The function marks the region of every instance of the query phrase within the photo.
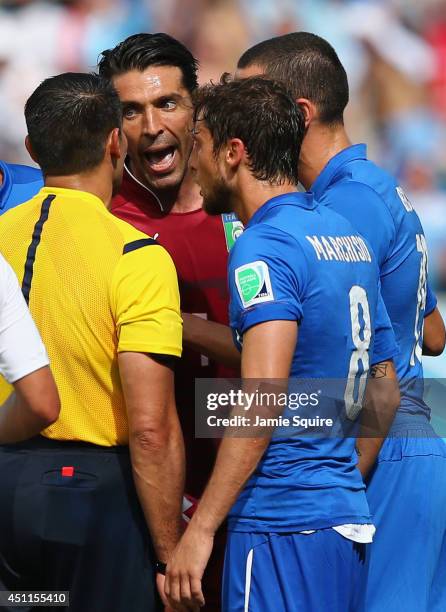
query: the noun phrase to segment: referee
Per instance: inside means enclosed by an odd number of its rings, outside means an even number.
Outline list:
[[[24,295],[46,345],[61,398],[61,416],[51,425],[29,441],[0,447],[0,591],[70,591],[70,612],[146,612],[159,609],[164,576],[156,573],[156,562],[166,562],[179,537],[184,473],[184,449],[174,401],[172,362],[181,355],[181,323],[177,279],[169,254],[153,240],[107,211],[113,194],[119,188],[126,151],[125,137],[121,134],[121,104],[112,86],[96,75],[67,73],[43,81],[26,103],[27,149],[41,168],[46,184],[33,199],[3,215],[0,220],[0,249],[19,277]]]

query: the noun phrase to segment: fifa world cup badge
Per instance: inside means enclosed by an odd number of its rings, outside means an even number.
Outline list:
[[[228,214],[222,214],[222,219],[224,230],[227,249],[229,253],[234,244],[237,238],[240,236],[244,229],[243,224],[239,220],[233,212]]]

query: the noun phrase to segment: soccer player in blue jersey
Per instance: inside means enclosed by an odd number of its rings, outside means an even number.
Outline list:
[[[366,608],[368,612],[434,612],[446,609],[446,444],[435,435],[429,422],[430,410],[423,400],[423,383],[422,354],[441,354],[445,341],[444,325],[436,305],[436,299],[428,285],[426,241],[420,221],[411,203],[394,178],[367,159],[365,144],[352,145],[343,124],[343,114],[349,95],[346,73],[333,48],[323,38],[304,32],[299,32],[264,41],[245,52],[238,62],[238,76],[243,77],[263,73],[284,82],[305,114],[306,132],[299,159],[299,179],[321,204],[345,216],[370,243],[379,262],[382,294],[400,349],[395,362],[401,390],[401,403],[392,429],[380,452],[378,462],[368,480],[367,495],[377,531],[371,551]]]
[[[352,418],[354,383],[363,388],[371,366],[380,361],[392,376],[392,357],[398,349],[380,296],[378,266],[372,251],[344,217],[318,205],[311,194],[297,193],[299,144],[304,134],[304,116],[283,85],[259,77],[207,86],[198,91],[195,101],[195,142],[190,164],[203,193],[205,211],[215,215],[233,210],[247,227],[232,249],[229,262],[230,322],[240,350],[243,384],[258,390],[276,380],[319,379],[316,388],[324,389],[324,378],[342,381],[342,401],[326,398],[321,403],[338,418]],[[223,610],[337,612],[362,609],[365,545],[374,535],[361,475],[356,466],[355,436],[323,436],[320,432],[292,437],[288,428],[278,438],[257,429],[252,437],[223,437],[213,473],[192,520],[167,566],[166,593],[172,605],[195,609],[204,602],[200,584],[218,526],[229,512],[228,535],[223,583]],[[387,397],[387,410],[396,409],[400,397],[395,382]]]
[[[32,198],[43,186],[43,180],[41,172],[39,169],[21,165],[10,164],[0,160],[0,214],[2,214],[11,208]]]

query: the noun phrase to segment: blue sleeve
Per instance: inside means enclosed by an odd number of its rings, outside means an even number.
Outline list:
[[[301,300],[302,293],[306,282],[307,266],[304,254],[299,245],[291,236],[276,228],[263,224],[247,229],[238,239],[231,252],[229,266],[230,311],[231,327],[236,329],[241,335],[254,325],[273,320],[295,320],[300,323],[303,314]]]
[[[378,194],[370,186],[351,180],[337,183],[323,195],[322,203],[347,219],[360,234],[367,240],[375,254],[380,270],[392,251],[395,238],[395,225],[392,217],[386,205]]]
[[[0,214],[34,197],[43,186],[43,178],[40,170],[30,167],[12,164],[7,164],[3,163],[2,168],[4,175],[4,180],[0,194]]]
[[[435,308],[436,308],[437,304],[437,299],[431,287],[429,282],[427,282],[427,289],[425,310],[424,315],[425,317],[432,313]]]
[[[376,309],[375,326],[375,331],[373,353],[370,365],[374,365],[381,362],[394,358],[400,352],[390,320],[379,287],[377,305]]]

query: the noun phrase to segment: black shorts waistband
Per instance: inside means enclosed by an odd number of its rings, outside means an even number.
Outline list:
[[[28,440],[13,444],[8,444],[0,445],[0,451],[10,451],[14,452],[21,451],[60,451],[65,452],[86,451],[106,453],[128,453],[130,448],[126,445],[110,446],[104,446],[98,445],[84,441],[58,440],[48,438],[41,435],[38,435]]]

